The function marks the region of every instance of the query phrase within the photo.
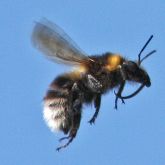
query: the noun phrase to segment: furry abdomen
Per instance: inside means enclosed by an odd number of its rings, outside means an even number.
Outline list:
[[[72,112],[69,107],[69,91],[70,89],[67,85],[67,89],[66,87],[64,87],[68,81],[65,82],[64,79],[60,81],[59,82],[59,78],[58,78],[54,80],[50,86],[50,90],[48,90],[45,97],[44,98],[44,105],[43,116],[48,126],[53,132],[58,131],[63,131],[66,135],[69,131],[71,126],[72,116],[73,116]]]
[[[67,110],[67,100],[63,98],[55,98],[51,99],[48,99],[44,100],[44,106],[43,115],[46,122],[49,127],[53,132],[56,131],[64,131],[62,132],[67,133],[69,131],[70,125],[70,115]]]

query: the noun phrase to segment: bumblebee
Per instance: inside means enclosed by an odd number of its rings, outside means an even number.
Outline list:
[[[75,66],[75,69],[68,73],[62,74],[56,77],[50,85],[48,90],[43,100],[44,107],[43,114],[45,121],[52,131],[61,131],[69,136],[61,138],[60,141],[67,140],[67,142],[57,148],[58,151],[63,148],[67,147],[73,140],[75,138],[80,125],[83,104],[93,103],[95,108],[95,113],[89,121],[90,125],[94,123],[98,115],[101,103],[101,99],[102,95],[116,87],[118,88],[118,92],[114,92],[116,96],[115,101],[115,107],[117,110],[117,105],[119,98],[124,104],[124,100],[134,97],[137,93],[138,94],[145,86],[150,88],[151,84],[150,78],[146,71],[141,67],[141,63],[152,54],[156,52],[154,49],[141,59],[141,55],[144,50],[148,44],[151,40],[153,36],[151,36],[143,47],[138,55],[138,61],[130,61],[118,54],[108,52],[101,55],[94,55],[90,56],[81,50],[63,30],[55,24],[45,19],[41,21],[36,23],[32,35],[32,41],[34,46],[46,55],[50,59],[56,62],[60,62],[64,64]],[[127,81],[129,81],[141,84],[139,88],[134,92],[127,96],[121,96]]]

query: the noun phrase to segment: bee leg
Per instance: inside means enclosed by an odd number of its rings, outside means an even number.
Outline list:
[[[70,136],[65,136],[67,137],[63,137],[59,139],[59,142],[63,142],[62,141],[70,138]]]
[[[120,85],[119,89],[117,93],[114,91],[115,95],[116,95],[115,104],[115,108],[117,111],[117,105],[119,97],[120,98],[123,104],[124,103],[125,105],[124,99],[121,98],[121,95],[125,85],[126,79],[126,74],[123,67],[121,67],[120,70],[121,76],[123,80],[122,81]]]
[[[117,111],[117,104],[118,100],[120,97],[125,85],[125,81],[123,82],[122,82],[119,89],[117,93],[114,91],[115,95],[116,95],[115,104],[115,108]],[[125,103],[123,98],[122,100],[121,98],[123,104],[124,103]]]
[[[87,81],[88,82],[87,87],[93,91],[93,92],[100,93],[102,86],[102,85],[97,79],[92,76],[93,75],[88,74],[86,77]]]
[[[73,87],[72,87],[71,102],[71,109],[73,109],[73,111],[81,111],[82,104],[83,100],[83,94],[80,89],[80,88],[77,83],[74,83]]]
[[[98,94],[95,99],[94,101],[94,105],[96,109],[95,112],[93,116],[89,121],[90,124],[94,124],[99,112],[100,107],[101,103],[101,96],[102,95]]]
[[[61,146],[56,148],[57,151],[59,151],[63,148],[65,148],[72,142],[74,137],[70,137],[69,135],[68,139],[69,138],[68,142],[66,144],[62,145]]]
[[[59,151],[63,148],[66,148],[73,140],[76,136],[77,132],[79,128],[81,117],[81,110],[79,111],[74,112],[72,124],[72,126],[68,137],[61,138],[62,140],[67,139],[68,139],[68,142],[66,144],[62,145],[55,150]]]
[[[69,136],[61,138],[60,141],[64,141],[62,140],[68,139],[68,142],[65,144],[61,146],[56,149],[58,151],[63,148],[66,148],[73,140],[75,138],[80,125],[81,117],[82,100],[82,94],[77,84],[78,83],[75,83],[72,88],[71,95],[70,99],[69,99],[71,103],[70,102],[71,107],[70,107],[73,111],[73,115],[71,129],[70,128]]]

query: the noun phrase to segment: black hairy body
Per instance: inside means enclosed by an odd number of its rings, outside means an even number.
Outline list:
[[[115,105],[116,110],[117,108],[118,99],[120,99],[124,104],[124,100],[130,98],[134,96],[142,90],[144,86],[149,87],[151,84],[149,75],[147,73],[140,65],[142,61],[155,52],[155,50],[149,53],[141,59],[141,54],[152,38],[152,35],[142,49],[138,56],[138,61],[136,62],[127,60],[118,54],[112,53],[106,53],[102,55],[90,56],[87,55],[80,50],[66,33],[57,26],[46,20],[42,22],[36,24],[32,37],[35,48],[36,47],[46,54],[48,58],[52,59],[56,62],[59,61],[63,63],[70,64],[76,66],[76,68],[74,71],[57,76],[50,85],[48,90],[44,98],[44,110],[43,112],[45,120],[52,131],[60,130],[65,134],[69,135],[59,140],[61,141],[67,139],[67,143],[57,148],[57,150],[64,148],[70,144],[75,137],[80,126],[81,116],[83,104],[94,104],[95,110],[94,114],[89,121],[90,124],[94,123],[98,115],[100,109],[101,103],[101,99],[102,95],[116,87],[119,88],[116,94]],[[123,97],[122,94],[126,81],[136,82],[142,84],[135,92],[130,95]]]
[[[83,64],[82,62],[81,66],[85,67],[85,72],[79,72],[78,69],[72,72],[58,76],[51,84],[50,87],[44,99],[46,101],[52,98],[53,99],[59,98],[64,99],[63,103],[58,101],[58,104],[53,104],[48,105],[56,109],[56,107],[62,106],[66,111],[66,121],[61,121],[61,125],[59,129],[66,134],[70,133],[68,137],[71,141],[75,137],[80,124],[81,116],[82,105],[85,103],[90,104],[94,103],[96,110],[95,114],[93,116],[89,121],[91,124],[94,123],[99,111],[101,102],[101,95],[111,90],[115,87],[119,86],[122,81],[122,77],[119,69],[116,68],[112,71],[107,70],[108,63],[108,59],[116,57],[119,58],[122,63],[125,61],[122,57],[109,53],[107,53],[101,56],[90,56],[90,59],[92,59],[92,62]],[[59,114],[59,120],[61,117]],[[67,145],[71,142],[69,141]]]

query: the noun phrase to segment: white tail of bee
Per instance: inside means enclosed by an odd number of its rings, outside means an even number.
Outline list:
[[[62,98],[54,98],[52,99],[48,99],[44,100],[44,106],[43,115],[44,119],[46,122],[48,126],[53,132],[62,131],[65,133],[67,133],[70,126],[70,119],[71,117],[68,112],[66,108],[67,108],[66,103],[66,99]]]

